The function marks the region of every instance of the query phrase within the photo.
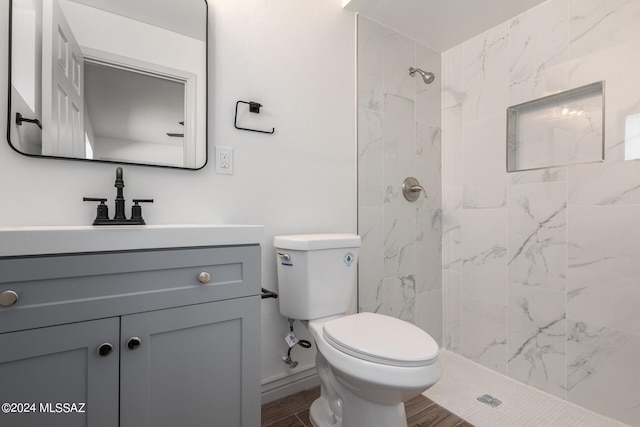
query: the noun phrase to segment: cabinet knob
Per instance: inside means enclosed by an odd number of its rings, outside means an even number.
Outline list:
[[[198,279],[200,283],[204,284],[208,283],[211,279],[211,276],[209,272],[203,271],[198,275]]]
[[[140,347],[141,343],[141,339],[138,337],[130,337],[126,344],[127,346],[130,350],[134,350]]]
[[[8,307],[13,305],[17,302],[19,298],[18,294],[14,291],[10,290],[7,290],[0,293],[0,306],[3,306]]]
[[[98,355],[104,357],[108,355],[112,352],[114,348],[112,344],[108,343],[104,343],[100,345],[99,345],[97,349],[97,351]]]

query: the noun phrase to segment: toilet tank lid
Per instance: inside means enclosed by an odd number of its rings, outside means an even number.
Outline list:
[[[332,234],[308,234],[290,235],[274,236],[274,247],[281,249],[300,250],[316,250],[338,248],[343,248],[352,247],[350,248],[360,247],[361,243],[360,236],[355,234],[341,233],[336,233]]]

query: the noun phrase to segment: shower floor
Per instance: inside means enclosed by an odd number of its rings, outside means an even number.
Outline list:
[[[441,350],[439,357],[443,367],[443,377],[423,395],[477,427],[530,427],[573,427],[622,427],[626,425],[600,415],[578,406],[518,382],[475,363],[453,352]],[[503,402],[496,407],[480,402],[477,398],[487,394]]]

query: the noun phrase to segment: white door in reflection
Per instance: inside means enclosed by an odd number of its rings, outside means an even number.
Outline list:
[[[83,91],[83,56],[75,37],[59,5],[57,0],[43,0],[42,86],[42,119],[43,133],[42,154],[46,155],[66,157],[85,157],[85,151],[83,121],[84,112],[83,103],[84,96]]]

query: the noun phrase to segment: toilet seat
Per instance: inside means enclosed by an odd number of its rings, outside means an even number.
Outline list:
[[[323,336],[328,344],[346,354],[375,363],[401,367],[411,367],[426,366],[437,360],[438,346],[434,339],[421,329],[409,323],[392,317],[374,313],[359,313],[338,318],[324,323],[323,330]]]

